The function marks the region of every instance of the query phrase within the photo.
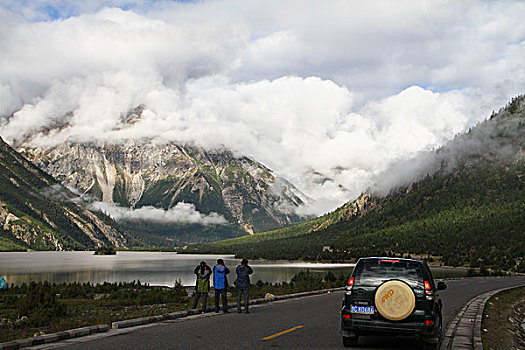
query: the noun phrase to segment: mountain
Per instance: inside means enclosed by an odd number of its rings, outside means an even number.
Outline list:
[[[141,234],[141,238],[155,245],[169,245],[228,238],[276,228],[307,219],[295,213],[307,197],[303,195],[291,184],[261,164],[246,157],[237,157],[227,150],[207,151],[201,148],[173,143],[165,144],[155,144],[146,140],[136,140],[118,144],[66,143],[46,148],[19,146],[18,150],[40,168],[65,185],[96,201],[102,201],[120,207],[135,209],[151,207],[167,210],[173,209],[179,203],[192,203],[199,213],[207,215],[215,213],[225,218],[227,225],[216,225],[211,228],[203,225],[164,224],[147,222],[121,222],[122,226]],[[126,122],[134,121],[132,115]]]
[[[126,236],[112,219],[101,213],[88,210],[85,203],[79,198],[18,153],[0,138],[0,250],[23,250],[30,249],[57,250],[90,249],[103,246],[125,247],[136,243],[134,239]]]
[[[347,260],[369,255],[417,255],[431,259],[439,259],[446,265],[469,265],[475,267],[482,265],[525,272],[525,244],[523,239],[525,232],[525,97],[521,96],[514,99],[503,109],[465,134],[459,136],[438,150],[422,155],[417,159],[394,166],[385,176],[385,181],[372,188],[354,201],[348,203],[329,214],[311,221],[258,235],[191,247],[186,250],[213,253],[234,253],[241,257],[279,259],[332,260]],[[392,177],[399,169],[419,163],[420,177],[414,181],[396,180],[399,185],[385,193],[385,183],[392,184]]]

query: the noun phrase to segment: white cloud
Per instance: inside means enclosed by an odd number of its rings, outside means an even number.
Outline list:
[[[67,140],[90,141],[112,141],[138,137],[151,137],[158,141],[194,142],[206,147],[225,146],[260,161],[293,183],[317,202],[314,211],[320,213],[356,196],[369,185],[392,163],[440,145],[489,115],[525,89],[525,44],[524,3],[517,1],[487,2],[382,1],[354,2],[294,0],[290,1],[223,0],[190,3],[116,0],[87,2],[58,0],[36,1],[30,3],[13,1],[0,10],[0,100],[0,135],[11,142],[23,140],[27,135],[42,132],[30,141],[36,144],[51,144]],[[148,106],[141,121],[128,128],[121,128],[120,114],[140,104]],[[127,7],[128,11],[104,6]],[[60,132],[48,130],[60,126]],[[45,8],[52,4],[55,12]]]
[[[102,211],[117,221],[146,221],[159,223],[188,224],[211,225],[224,225],[228,223],[224,217],[214,212],[207,215],[201,213],[197,211],[194,204],[188,203],[180,202],[174,207],[168,210],[165,210],[148,206],[142,207],[138,209],[133,209],[115,206],[104,202],[93,202],[92,205],[96,208]]]

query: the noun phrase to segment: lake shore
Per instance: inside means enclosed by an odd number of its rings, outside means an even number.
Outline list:
[[[178,254],[174,252],[142,252],[120,251],[115,255],[93,255],[93,251],[59,252],[49,252],[35,251],[33,252],[23,252],[1,253],[0,258],[1,274],[7,278],[9,283],[19,284],[34,281],[47,281],[57,283],[80,282],[100,283],[107,282],[126,282],[139,281],[157,286],[172,286],[176,280],[180,280],[183,285],[194,285],[194,278],[193,269],[203,260],[207,261],[209,265],[213,266],[218,258],[223,258],[232,271],[241,261],[230,255],[222,255]],[[349,274],[353,268],[353,264],[337,264],[305,262],[259,260],[250,262],[254,270],[253,280],[273,283],[288,282],[297,272],[309,270],[313,272],[322,274],[331,271]]]

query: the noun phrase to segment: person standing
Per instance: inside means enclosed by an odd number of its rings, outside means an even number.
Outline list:
[[[253,272],[253,270],[248,264],[248,259],[242,259],[241,264],[237,266],[236,270],[237,278],[237,286],[238,292],[237,307],[238,313],[241,313],[241,302],[242,296],[244,293],[244,312],[249,314],[249,294],[250,280],[250,276]]]
[[[206,310],[208,293],[210,290],[210,283],[211,269],[205,261],[201,261],[199,265],[194,269],[194,273],[197,277],[195,291],[196,289],[196,294],[193,306],[193,309],[196,309],[201,295],[203,296],[203,306],[202,310],[203,314]]]
[[[219,299],[222,294],[223,313],[228,313],[227,300],[227,296],[226,294],[228,285],[227,276],[231,271],[225,266],[223,259],[218,259],[216,264],[213,269],[214,277],[215,301],[215,312],[219,312],[220,308],[219,307]]]

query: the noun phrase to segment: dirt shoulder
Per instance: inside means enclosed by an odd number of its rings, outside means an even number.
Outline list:
[[[519,338],[516,334],[520,325],[515,322],[511,322],[511,319],[518,319],[522,316],[525,317],[525,309],[517,310],[519,302],[525,301],[525,287],[518,287],[498,293],[491,297],[486,303],[483,314],[482,329],[482,334],[483,348],[488,350],[511,349],[515,347]]]

